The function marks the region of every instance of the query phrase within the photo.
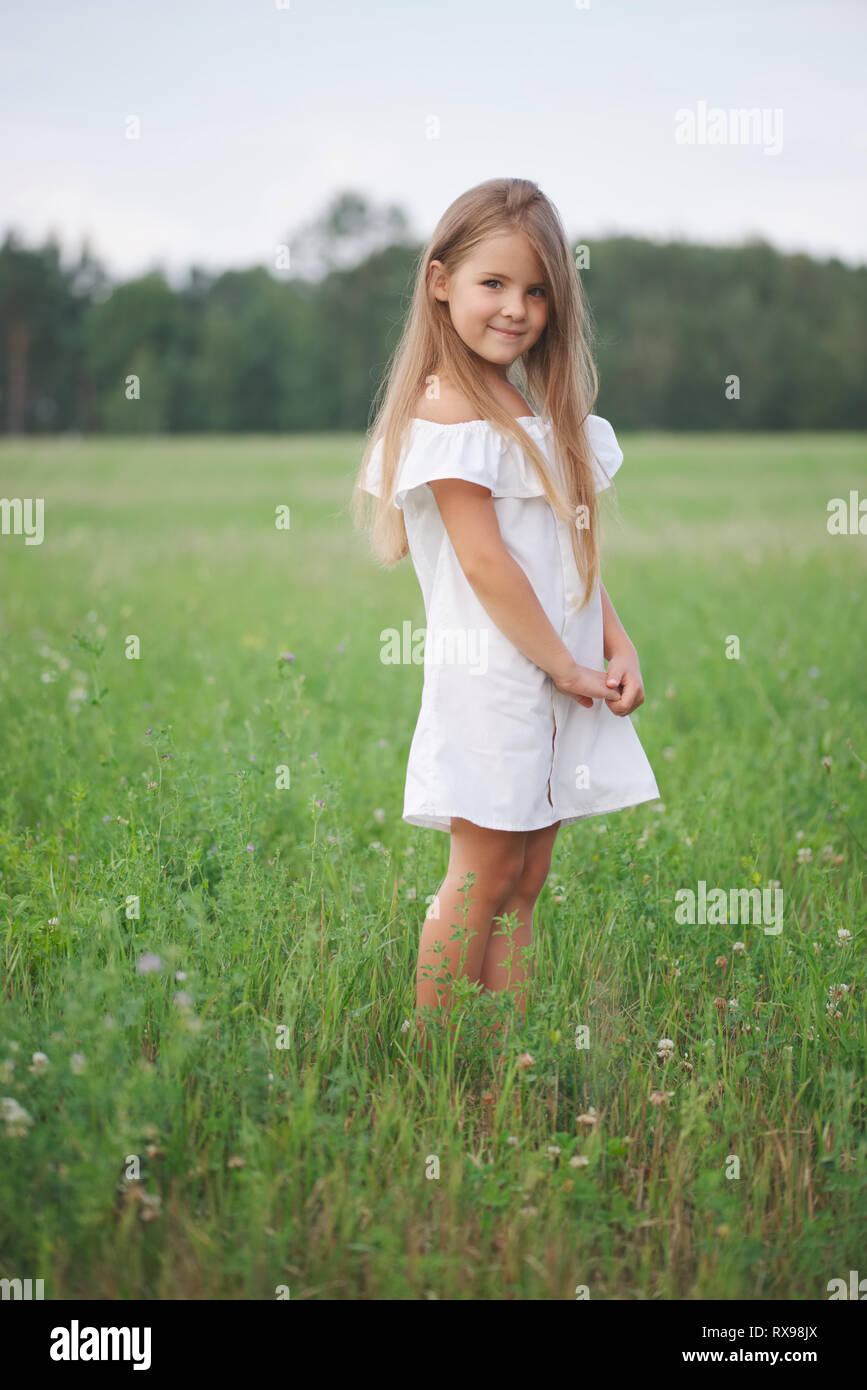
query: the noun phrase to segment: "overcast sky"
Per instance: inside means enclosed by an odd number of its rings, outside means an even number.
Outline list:
[[[123,277],[160,264],[173,276],[193,263],[211,269],[274,262],[274,248],[343,189],[405,207],[418,240],[426,239],[443,210],[462,190],[491,176],[522,176],[536,181],[558,206],[570,237],[583,241],[616,232],[728,244],[758,233],[780,248],[865,262],[867,129],[864,74],[867,0],[590,0],[585,6],[572,0],[392,0],[140,0],[6,0],[0,24],[0,110],[2,114],[1,232],[15,228],[30,246],[52,229],[71,255],[85,233],[112,276]],[[754,107],[765,113],[762,136],[740,144],[728,113]],[[715,107],[726,113],[727,143],[710,144],[700,114]],[[677,143],[678,111],[697,117],[692,143]],[[140,139],[127,139],[128,117],[140,121]]]

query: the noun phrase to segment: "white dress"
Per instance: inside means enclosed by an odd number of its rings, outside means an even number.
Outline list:
[[[421,588],[426,616],[423,694],[407,766],[403,819],[413,825],[450,832],[450,817],[462,817],[480,826],[511,831],[534,831],[558,821],[563,825],[660,797],[654,775],[629,717],[614,715],[602,699],[588,709],[555,688],[549,675],[520,652],[492,622],[463,573],[427,482],[457,477],[490,488],[504,545],[524,571],[554,629],[579,664],[604,672],[601,593],[598,586],[580,614],[567,609],[583,592],[565,522],[552,510],[524,450],[483,419],[444,425],[416,418],[410,422],[398,468],[393,504],[403,510],[409,550]],[[596,466],[597,492],[606,486],[624,457],[607,420],[590,414],[585,426]],[[553,471],[556,467],[549,421],[526,415],[519,422],[540,446]],[[382,444],[379,439],[369,461],[363,490],[380,496]]]

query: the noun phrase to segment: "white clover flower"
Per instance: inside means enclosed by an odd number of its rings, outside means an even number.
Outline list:
[[[86,1056],[81,1052],[74,1052],[70,1057],[69,1065],[74,1074],[81,1074],[86,1068]]]
[[[382,824],[384,823],[386,814],[384,809],[380,808],[376,808],[373,812],[373,816],[377,823]]]
[[[589,1159],[587,1156],[575,1154],[569,1161],[569,1166],[576,1167],[581,1167],[589,1165]]]
[[[31,1071],[40,1072],[45,1071],[49,1063],[48,1056],[43,1052],[35,1052],[32,1056],[32,1064]]]
[[[0,1117],[5,1127],[7,1137],[27,1137],[27,1127],[33,1123],[32,1117],[13,1097],[1,1097],[0,1102]]]
[[[812,857],[812,850],[808,847],[798,849],[796,857],[798,863],[806,863],[811,861]]]
[[[136,970],[138,974],[143,975],[150,973],[156,973],[163,969],[164,963],[160,957],[155,953],[149,952],[142,955],[139,959],[136,966]]]
[[[851,939],[851,933],[848,929],[840,928],[837,932],[838,940],[842,943]]]
[[[745,944],[741,941],[739,941],[734,943],[732,947],[732,951],[739,954],[744,953],[746,949]]]
[[[146,1192],[142,1192],[140,1198],[140,1216],[143,1221],[156,1219],[160,1215],[161,1209],[161,1198],[159,1194],[150,1194]]]

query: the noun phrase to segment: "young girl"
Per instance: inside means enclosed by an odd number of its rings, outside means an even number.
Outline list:
[[[422,927],[417,974],[417,1010],[423,1038],[423,1010],[451,1004],[451,980],[461,971],[490,991],[512,989],[524,1014],[526,971],[521,948],[531,944],[533,909],[548,874],[558,827],[660,797],[654,776],[628,715],[645,700],[638,656],[599,578],[596,498],[623,460],[609,422],[590,413],[598,387],[581,284],[558,213],[536,184],[522,179],[495,179],[472,188],[447,208],[419,262],[412,303],[361,466],[353,507],[356,523],[363,517],[361,489],[379,499],[372,525],[373,552],[388,567],[410,553],[422,591],[427,621],[421,708],[408,757],[403,820],[450,833],[449,869]]]

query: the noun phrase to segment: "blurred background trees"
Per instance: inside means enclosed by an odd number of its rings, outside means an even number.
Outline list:
[[[401,208],[373,206],[354,191],[337,196],[321,216],[288,237],[289,269],[258,266],[211,275],[194,266],[173,286],[160,269],[114,285],[85,244],[73,264],[64,265],[55,240],[28,250],[10,232],[0,248],[0,429],[8,434],[72,431],[117,433],[362,430],[368,423],[372,398],[400,332],[421,245],[412,240]],[[864,369],[867,358],[867,268],[780,252],[762,240],[724,248],[617,236],[590,242],[590,266],[581,273],[594,318],[600,389],[596,410],[617,420],[618,429],[862,429],[867,423]],[[734,374],[741,385],[737,406],[725,397],[725,381]],[[140,378],[140,397],[133,405],[125,396],[128,376]]]

